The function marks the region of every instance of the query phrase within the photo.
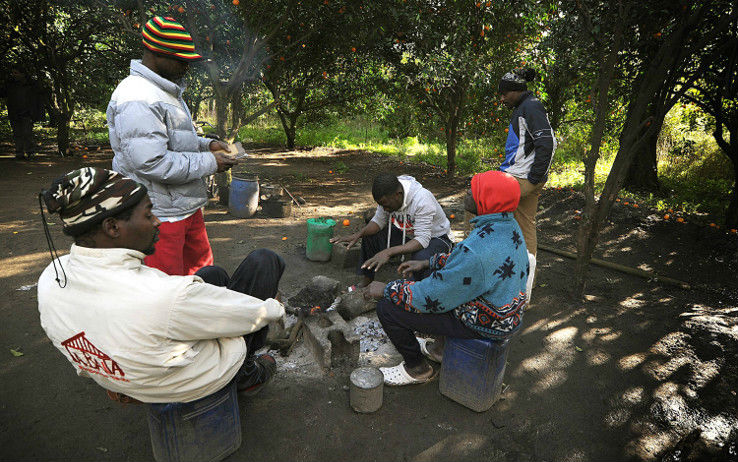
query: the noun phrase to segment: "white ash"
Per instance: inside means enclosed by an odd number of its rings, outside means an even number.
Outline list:
[[[378,320],[369,320],[355,327],[354,332],[360,336],[360,352],[364,352],[377,351],[380,347],[389,341],[387,335]]]

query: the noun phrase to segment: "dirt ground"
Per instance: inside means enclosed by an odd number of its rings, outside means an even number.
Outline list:
[[[737,424],[738,283],[736,279],[738,236],[717,229],[667,220],[659,214],[619,202],[603,232],[598,257],[688,282],[699,288],[687,290],[595,266],[590,271],[586,302],[575,302],[569,297],[573,260],[539,250],[536,288],[520,334],[513,340],[502,399],[488,412],[475,413],[445,398],[438,392],[438,382],[397,389],[385,388],[383,407],[375,414],[359,415],[350,410],[348,395],[348,370],[337,369],[323,376],[305,361],[281,368],[276,382],[258,396],[242,402],[243,445],[229,460],[277,461],[384,460],[524,460],[657,460],[694,429],[700,437],[687,451],[694,460],[714,455]],[[0,157],[0,191],[4,200],[0,212],[0,306],[2,317],[0,364],[0,460],[152,460],[144,408],[112,403],[94,382],[81,378],[45,337],[38,320],[35,281],[50,260],[39,215],[36,193],[61,174],[86,164],[110,168],[110,151],[96,151],[67,159],[43,155],[32,161],[16,161],[9,156]],[[306,218],[322,216],[351,220],[349,227],[337,226],[338,234],[359,229],[361,212],[372,207],[369,181],[380,170],[411,174],[435,194],[451,215],[456,240],[460,240],[464,214],[459,200],[467,179],[448,180],[431,167],[362,152],[302,151],[288,153],[251,147],[252,157],[238,169],[259,174],[262,181],[279,182],[307,202],[289,218],[236,219],[215,203],[206,208],[206,221],[217,263],[232,271],[249,251],[264,246],[282,254],[288,265],[280,287],[287,298],[297,293],[313,275],[324,274],[350,284],[353,272],[305,259]],[[548,188],[543,193],[539,218],[540,243],[572,251],[577,212],[584,202],[577,192]],[[51,226],[53,241],[65,253],[70,243],[57,224]],[[393,277],[390,268],[379,277]]]

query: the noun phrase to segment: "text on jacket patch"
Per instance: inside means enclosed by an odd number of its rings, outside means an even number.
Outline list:
[[[86,339],[84,331],[60,343],[66,348],[72,359],[78,367],[86,372],[99,374],[111,379],[128,382],[129,380],[124,378],[125,374],[118,364],[114,361],[106,354],[93,345],[90,341]]]

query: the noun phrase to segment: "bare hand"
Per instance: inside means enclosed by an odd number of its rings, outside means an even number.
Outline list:
[[[365,298],[379,299],[384,297],[384,291],[387,284],[383,282],[373,281],[366,288],[364,294]]]
[[[387,248],[386,250],[381,251],[376,254],[371,258],[364,262],[361,269],[368,269],[378,271],[382,266],[388,262],[391,257],[391,255]]]
[[[230,145],[222,141],[216,140],[212,140],[209,145],[209,148],[211,152],[221,151],[230,152]]]
[[[347,249],[350,249],[361,237],[359,233],[355,233],[350,235],[331,238],[330,241],[333,244],[348,242]]]
[[[220,152],[213,152],[212,154],[216,160],[217,166],[217,172],[220,173],[228,170],[238,163],[236,160]]]
[[[411,277],[413,273],[419,272],[425,269],[429,266],[429,262],[426,260],[412,260],[401,263],[398,267],[397,270],[399,274],[406,278]]]

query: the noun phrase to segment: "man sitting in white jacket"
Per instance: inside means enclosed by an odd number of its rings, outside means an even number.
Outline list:
[[[373,198],[378,204],[375,214],[369,223],[359,231],[351,235],[333,238],[332,243],[347,242],[349,248],[361,239],[361,255],[359,267],[357,271],[362,277],[359,287],[366,287],[373,281],[375,273],[395,255],[410,255],[412,260],[426,260],[436,253],[449,253],[453,245],[449,237],[450,223],[442,208],[433,195],[411,176],[385,173],[375,177],[372,187]],[[419,280],[429,275],[428,270],[413,275],[413,280]]]
[[[59,214],[66,233],[76,239],[69,255],[53,260],[38,280],[38,297],[41,325],[53,343],[73,365],[79,375],[92,378],[105,389],[148,403],[189,402],[209,396],[236,379],[239,391],[253,395],[275,374],[275,360],[267,355],[256,357],[253,353],[264,344],[268,322],[283,317],[284,307],[274,298],[284,267],[282,259],[271,251],[260,250],[250,254],[231,279],[220,267],[206,267],[196,276],[171,276],[143,264],[144,256],[153,252],[160,222],[151,212],[152,205],[144,186],[113,171],[87,167],[58,178],[42,196],[49,212]],[[206,282],[202,278],[227,287],[220,287]]]

